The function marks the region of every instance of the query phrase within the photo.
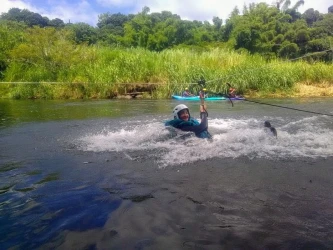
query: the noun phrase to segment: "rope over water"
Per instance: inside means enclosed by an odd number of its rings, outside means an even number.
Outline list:
[[[245,99],[242,100],[245,101],[250,102],[258,104],[272,106],[287,109],[304,112],[320,115],[330,116],[333,117],[333,114],[322,113],[320,112],[311,111],[300,109],[289,107],[273,104],[262,102],[251,100]],[[214,95],[219,96],[225,97],[230,99],[231,102],[230,96],[227,94],[211,92],[212,91],[207,91],[207,93],[210,93]],[[232,102],[232,106],[234,106],[233,104]]]
[[[246,99],[242,99],[245,101],[254,103],[259,104],[277,107],[287,109],[304,112],[320,115],[330,116],[333,117],[333,114],[329,114],[318,112],[311,111],[300,109],[288,107],[283,106],[256,101]],[[211,83],[211,82],[223,80],[223,78],[215,79],[207,81],[205,79],[201,78],[197,83],[188,83],[191,84],[197,84],[202,87],[202,88],[206,86],[207,83]],[[325,53],[331,51],[333,52],[332,48],[328,50],[321,51],[319,52],[315,52],[307,55],[292,59],[288,60],[289,61],[293,61],[310,56],[314,54]],[[229,95],[228,94],[211,92],[212,91],[206,91],[217,96],[222,96],[228,98],[233,106],[234,106]],[[258,70],[258,69],[271,66],[272,65],[267,65],[269,66],[265,66],[252,69],[253,70]]]
[[[251,102],[259,104],[272,106],[281,108],[293,110],[298,111],[310,113],[315,114],[329,116],[333,117],[333,114],[329,114],[318,112],[311,111],[305,110],[294,108],[288,107],[272,104],[260,102],[246,99],[243,100],[246,101]]]

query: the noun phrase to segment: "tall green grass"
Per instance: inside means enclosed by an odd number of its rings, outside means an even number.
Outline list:
[[[167,98],[174,93],[180,93],[184,88],[189,86],[195,93],[199,87],[196,82],[203,77],[207,83],[207,89],[216,92],[225,92],[227,88],[225,82],[229,82],[238,89],[239,93],[246,93],[250,91],[257,91],[273,93],[277,91],[291,91],[297,82],[318,83],[324,81],[333,83],[333,65],[318,62],[311,64],[304,61],[298,61],[294,62],[278,60],[268,62],[259,55],[251,55],[224,49],[214,49],[198,52],[187,49],[167,50],[160,52],[153,52],[137,48],[128,49],[97,47],[85,47],[76,47],[66,55],[66,60],[57,58],[48,58],[48,62],[29,63],[22,61],[17,58],[10,64],[6,72],[4,81],[15,82],[61,82],[61,84],[47,84],[27,85],[21,84],[0,86],[1,97],[22,99],[31,98],[59,99],[70,98],[112,98],[116,93],[123,94],[129,88],[127,83],[134,83],[138,85],[145,83],[159,83],[153,93],[153,98]]]

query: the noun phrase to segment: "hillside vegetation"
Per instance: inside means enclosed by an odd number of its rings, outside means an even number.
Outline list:
[[[112,98],[130,91],[142,91],[155,98],[167,98],[173,93],[178,93],[186,86],[190,86],[194,92],[198,90],[197,80],[205,79],[210,90],[216,92],[226,91],[226,82],[230,82],[241,93],[251,95],[276,95],[281,96],[300,93],[310,86],[317,95],[330,95],[333,82],[332,48],[333,44],[333,13],[322,14],[310,8],[302,14],[296,11],[301,1],[291,7],[282,1],[276,7],[262,3],[245,6],[241,14],[236,8],[225,22],[217,17],[213,17],[213,23],[182,20],[179,16],[167,11],[149,14],[149,8],[145,7],[141,12],[135,15],[111,14],[100,14],[97,28],[84,23],[66,24],[60,19],[50,20],[28,10],[12,9],[0,16],[0,81],[0,98],[45,98],[49,99],[68,98]],[[314,87],[321,88],[319,92]],[[30,82],[24,84],[16,82]]]

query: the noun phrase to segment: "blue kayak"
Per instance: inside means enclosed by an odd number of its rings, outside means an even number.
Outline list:
[[[195,96],[185,97],[176,95],[172,95],[173,100],[174,99],[181,100],[189,100],[196,101],[200,100],[200,96]],[[207,96],[209,97],[205,97],[205,101],[214,100],[229,100],[230,99],[225,97],[221,96]],[[242,97],[232,97],[234,98],[230,98],[232,100],[243,100],[246,98]]]

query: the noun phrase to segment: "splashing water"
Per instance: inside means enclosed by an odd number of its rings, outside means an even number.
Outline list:
[[[197,138],[190,133],[164,127],[161,122],[152,122],[142,125],[142,121],[135,124],[129,122],[124,124],[121,129],[115,130],[106,128],[78,139],[78,143],[81,150],[98,152],[109,151],[123,152],[129,160],[132,151],[152,151],[157,159],[158,164],[164,167],[170,165],[184,164],[216,157],[221,158],[236,158],[240,157],[276,159],[306,157],[314,158],[321,157],[328,157],[333,155],[333,131],[327,117],[309,117],[296,121],[286,122],[281,118],[279,122],[285,124],[279,127],[275,126],[278,133],[278,138],[274,137],[264,126],[263,121],[254,118],[248,119],[215,119],[209,120],[209,131],[213,136],[213,140],[201,139]],[[275,117],[275,121],[280,119]]]

